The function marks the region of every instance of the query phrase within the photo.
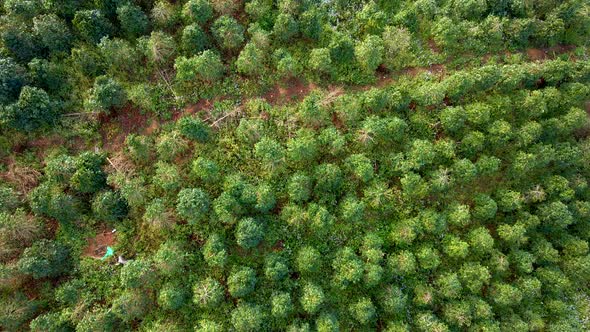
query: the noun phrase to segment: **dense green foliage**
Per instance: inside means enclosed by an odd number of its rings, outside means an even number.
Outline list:
[[[590,97],[590,65],[587,42],[590,37],[590,5],[585,1],[449,0],[433,1],[157,0],[0,0],[0,331],[539,331],[562,332],[590,330],[590,122],[587,114]],[[115,249],[116,257],[100,260],[108,245]]]

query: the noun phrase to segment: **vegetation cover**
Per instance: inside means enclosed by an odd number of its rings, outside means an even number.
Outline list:
[[[300,0],[156,0],[0,0],[0,330],[13,331],[478,331],[590,331],[590,124],[587,117],[590,110],[590,5],[587,1],[455,0]],[[119,256],[101,260],[109,247]]]

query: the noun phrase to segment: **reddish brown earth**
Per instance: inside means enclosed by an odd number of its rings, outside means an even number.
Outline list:
[[[307,95],[318,87],[314,83],[306,82],[296,78],[292,78],[276,84],[272,89],[262,96],[262,98],[267,100],[271,105],[283,105],[302,100]]]
[[[102,115],[98,116],[101,123],[101,127],[100,131],[102,138],[103,148],[108,151],[116,151],[120,149],[127,136],[132,133],[143,133],[147,130],[149,117],[146,115],[141,113],[139,109],[129,106],[112,113],[108,116]]]
[[[91,257],[97,259],[102,258],[106,252],[107,247],[110,246],[112,247],[116,241],[116,235],[109,230],[104,230],[93,238],[87,238],[87,246],[83,252],[83,256]]]

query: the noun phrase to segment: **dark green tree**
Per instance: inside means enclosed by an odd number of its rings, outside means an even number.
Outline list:
[[[92,204],[92,210],[95,216],[99,220],[113,223],[119,221],[127,216],[128,210],[127,202],[122,198],[119,192],[112,191],[108,190],[97,194],[94,198]]]
[[[234,297],[243,297],[251,293],[254,289],[257,281],[255,272],[252,268],[248,267],[238,267],[233,270],[228,278],[227,282],[228,288],[229,293]]]
[[[210,198],[208,194],[201,189],[197,188],[184,188],[178,194],[177,199],[176,210],[179,216],[193,224],[195,224],[206,219],[210,208]]]
[[[101,76],[95,79],[93,88],[89,92],[89,96],[85,103],[86,108],[92,111],[109,113],[114,108],[122,107],[127,101],[127,94],[124,88],[118,81],[106,76]]]
[[[121,27],[127,38],[132,39],[136,38],[145,34],[148,32],[149,24],[149,20],[145,13],[143,12],[141,8],[131,3],[128,3],[121,6],[118,6],[116,11],[117,13],[117,17],[120,23]]]
[[[201,27],[197,24],[191,24],[186,26],[182,32],[181,40],[180,44],[185,55],[190,57],[198,54],[207,49],[209,45],[209,41],[207,36]]]
[[[4,107],[0,107],[0,122],[16,130],[27,132],[31,132],[49,127],[56,123],[58,119],[58,114],[55,103],[53,103],[47,93],[43,90],[35,87],[26,86],[21,89],[18,101],[14,104]]]
[[[74,27],[82,38],[88,42],[98,44],[103,37],[111,35],[114,28],[107,18],[103,14],[100,10],[85,10],[77,11],[72,21]]]
[[[246,218],[239,221],[238,225],[236,226],[235,235],[236,241],[238,245],[245,249],[250,249],[258,245],[263,238],[264,232],[263,225],[258,221],[253,218]]]
[[[0,60],[0,104],[4,105],[16,101],[20,93],[21,89],[26,84],[25,69],[18,65],[10,58],[1,57]]]
[[[24,250],[17,264],[19,271],[24,274],[32,276],[34,279],[49,278],[54,278],[68,273],[72,267],[72,263],[69,249],[61,243],[54,241],[43,239],[36,242],[30,247]]]

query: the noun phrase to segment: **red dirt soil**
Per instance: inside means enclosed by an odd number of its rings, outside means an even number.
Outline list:
[[[141,113],[139,109],[128,106],[107,116],[103,115],[98,116],[102,125],[100,130],[102,138],[103,148],[109,151],[118,151],[128,135],[132,133],[142,133],[147,130],[149,116]]]
[[[107,247],[110,246],[112,247],[116,241],[116,235],[109,230],[105,230],[101,233],[99,233],[96,237],[87,239],[87,246],[83,252],[83,256],[91,257],[97,259],[102,258],[106,252]]]
[[[277,84],[269,91],[262,96],[266,101],[273,105],[284,105],[292,102],[301,100],[313,90],[317,88],[316,84],[303,82],[302,80],[296,78],[292,78],[284,82]]]

